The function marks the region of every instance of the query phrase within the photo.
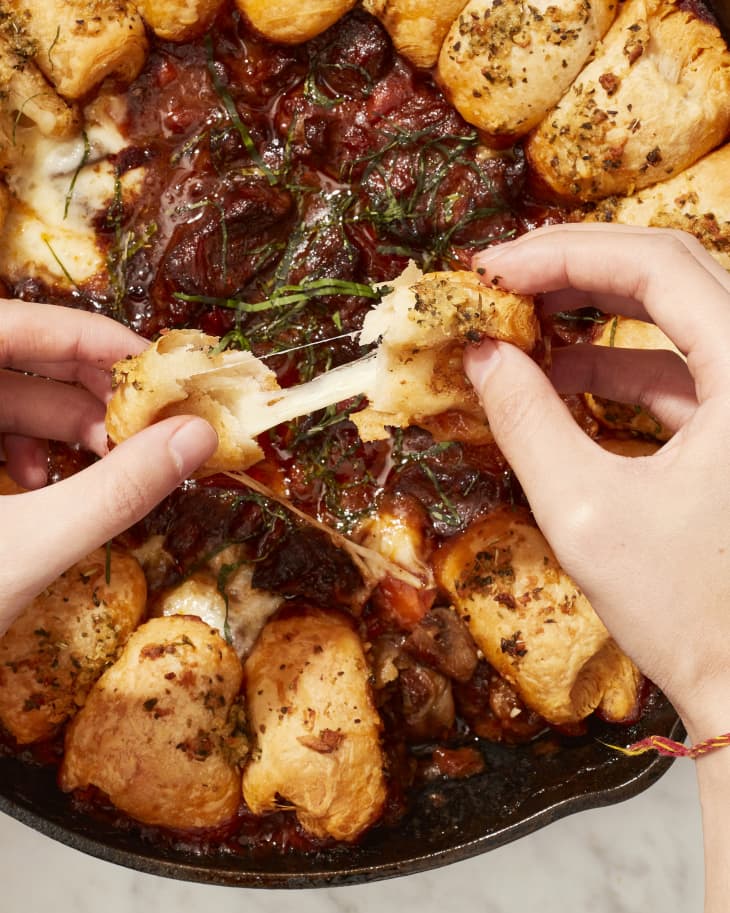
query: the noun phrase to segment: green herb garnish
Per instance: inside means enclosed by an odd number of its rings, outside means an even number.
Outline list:
[[[87,132],[84,130],[82,133],[84,148],[82,157],[72,177],[65,199],[63,219],[67,218],[75,187],[78,177],[81,171],[85,166],[89,160],[91,149]]]
[[[212,39],[210,33],[206,37],[205,42],[207,57],[207,68],[216,91],[231,122],[250,157],[272,186],[277,182],[276,175],[265,163],[259,152],[248,128],[242,121],[232,97],[219,75],[213,49]]]

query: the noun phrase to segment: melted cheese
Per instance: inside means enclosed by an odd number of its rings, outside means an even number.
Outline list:
[[[7,180],[12,198],[0,245],[0,269],[11,281],[31,277],[41,279],[55,286],[67,287],[84,283],[106,268],[106,256],[98,242],[93,221],[108,208],[118,190],[113,165],[109,158],[123,149],[126,142],[115,123],[109,105],[104,108],[97,106],[86,132],[63,140],[44,136],[35,127],[18,129],[16,140],[24,149]],[[123,175],[119,187],[125,201],[140,190],[143,174],[142,168]]]
[[[181,583],[165,592],[153,611],[154,615],[170,616],[175,615],[196,616],[230,642],[239,658],[246,659],[265,624],[283,602],[282,596],[253,587],[253,569],[250,564],[242,563],[239,551],[234,547],[228,547],[213,557],[208,564],[208,568],[196,572]],[[233,567],[239,565],[225,580],[225,597],[218,583],[220,571],[227,566]]]

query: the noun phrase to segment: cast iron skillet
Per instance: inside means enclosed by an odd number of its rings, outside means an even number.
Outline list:
[[[374,828],[357,847],[319,852],[313,855],[241,852],[204,856],[191,850],[150,842],[142,831],[124,830],[83,813],[57,788],[53,769],[30,766],[13,758],[0,758],[0,810],[55,840],[96,857],[145,872],[177,879],[230,886],[294,888],[361,883],[424,871],[481,854],[530,833],[568,814],[629,799],[651,785],[667,770],[671,761],[651,753],[630,758],[603,743],[625,745],[654,733],[681,740],[685,733],[670,703],[660,693],[652,698],[640,722],[629,729],[593,722],[587,737],[559,742],[553,736],[516,749],[482,742],[487,771],[468,780],[436,782],[416,793],[409,812],[396,828]],[[710,0],[726,38],[730,40],[730,0]]]
[[[528,834],[569,813],[618,802],[645,790],[666,771],[671,761],[649,754],[628,758],[603,742],[624,745],[654,733],[681,740],[684,734],[674,709],[659,693],[650,700],[640,723],[628,728],[592,722],[588,736],[560,741],[551,735],[531,745],[513,748],[485,742],[481,746],[486,762],[486,773],[465,780],[433,782],[416,794],[409,812],[396,828],[379,827],[370,832],[359,846],[307,855],[242,851],[223,855],[205,855],[148,840],[142,831],[124,830],[82,812],[57,788],[53,769],[33,767],[12,758],[0,758],[0,809],[51,838],[94,856],[144,872],[184,880],[232,886],[279,888],[297,888],[360,883],[423,871],[479,854]]]

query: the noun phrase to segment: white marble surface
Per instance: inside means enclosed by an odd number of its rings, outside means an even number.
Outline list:
[[[693,762],[680,760],[651,788],[639,796],[617,805],[572,815],[528,837],[474,859],[431,872],[362,886],[292,892],[223,888],[177,882],[134,872],[85,856],[36,833],[0,813],[0,912],[5,913],[118,913],[129,911],[136,913],[277,913],[296,909],[297,913],[445,913],[502,913],[508,911],[551,913],[647,913],[651,911],[697,913],[702,910],[702,858],[700,820]]]

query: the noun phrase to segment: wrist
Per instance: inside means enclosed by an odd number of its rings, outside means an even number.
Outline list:
[[[716,687],[704,689],[697,689],[687,701],[672,701],[681,718],[687,732],[688,741],[693,744],[730,732],[730,684],[723,687]]]

